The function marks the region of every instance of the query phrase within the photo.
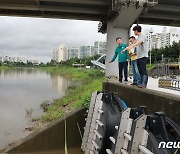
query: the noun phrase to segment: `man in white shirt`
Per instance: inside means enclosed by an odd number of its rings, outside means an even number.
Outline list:
[[[147,42],[147,38],[141,31],[142,27],[138,25],[133,27],[134,34],[138,36],[136,43],[133,44],[128,47],[127,49],[130,50],[135,47],[137,48],[137,57],[138,55],[137,64],[138,68],[141,78],[141,84],[137,86],[141,88],[146,88],[147,86],[148,78],[146,66],[148,61],[148,55]]]

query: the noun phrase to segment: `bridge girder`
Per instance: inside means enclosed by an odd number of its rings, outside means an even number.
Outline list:
[[[101,31],[105,31],[107,22],[121,13],[121,7],[124,7],[124,5],[128,5],[127,0],[125,4],[120,3],[124,1],[118,0],[22,0],[0,0],[0,16],[21,16],[30,17],[51,18],[74,19],[85,20],[102,21],[103,25],[102,24],[103,30]],[[174,26],[180,26],[180,0],[158,0],[158,5],[152,6],[154,7],[145,6],[144,12],[142,13],[134,23],[147,24],[161,25]],[[119,2],[120,6],[116,6]],[[151,1],[153,0],[148,0]]]
[[[101,19],[106,17],[108,13],[109,6],[111,5],[111,0],[75,0],[77,1],[71,0],[21,0],[0,0],[0,15],[3,16],[23,16],[32,17],[53,18],[74,19],[87,20],[100,21]]]
[[[180,27],[180,1],[178,0],[159,0],[157,5],[151,8],[148,8],[139,18],[139,23],[147,24],[158,25],[175,26]]]

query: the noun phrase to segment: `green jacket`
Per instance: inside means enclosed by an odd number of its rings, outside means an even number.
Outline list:
[[[124,62],[128,60],[129,59],[128,52],[128,51],[123,52],[125,53],[121,53],[123,49],[125,49],[127,46],[127,44],[121,44],[117,46],[115,52],[115,53],[111,61],[112,63],[116,58],[118,54],[118,62]]]

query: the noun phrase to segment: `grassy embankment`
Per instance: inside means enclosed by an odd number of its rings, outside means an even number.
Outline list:
[[[9,68],[11,67],[2,65],[1,67],[0,65],[0,69],[11,69]]]
[[[42,69],[44,70],[51,73],[57,73],[68,78],[70,78],[76,82],[80,82],[80,86],[78,86],[72,89],[69,89],[68,94],[62,98],[54,100],[54,103],[50,106],[46,112],[42,117],[35,118],[32,120],[36,120],[39,122],[46,123],[56,119],[63,116],[69,112],[80,107],[85,106],[87,107],[89,105],[92,92],[96,90],[100,91],[101,89],[102,91],[102,82],[106,80],[103,73],[98,70],[88,70],[84,68],[75,68],[63,66],[64,67],[46,67]]]

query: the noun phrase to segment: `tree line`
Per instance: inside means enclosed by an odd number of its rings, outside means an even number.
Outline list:
[[[82,59],[76,58],[78,57],[74,58],[73,58],[63,62],[63,61],[59,63],[55,62],[57,61],[51,60],[48,64],[47,62],[47,66],[59,65],[63,65],[72,66],[72,64],[82,64],[90,66],[94,65],[91,63],[91,60],[96,60],[101,56],[99,55],[93,55],[95,56],[87,57]]]
[[[169,47],[167,46],[164,48],[156,49],[152,49],[151,52],[151,57],[152,63],[157,63],[161,62],[162,58],[162,56],[170,62],[177,62],[180,55],[180,40],[177,44],[177,42],[172,42],[174,43],[170,46]]]

